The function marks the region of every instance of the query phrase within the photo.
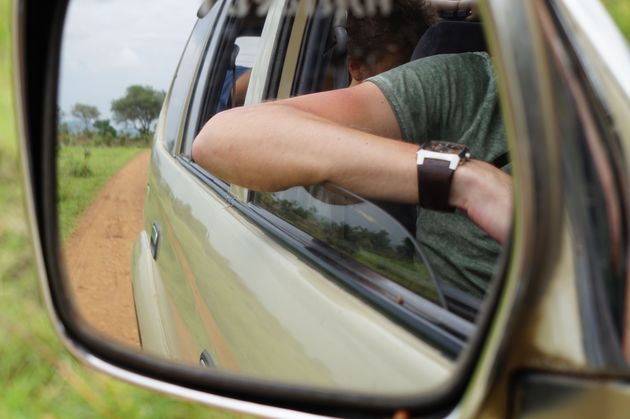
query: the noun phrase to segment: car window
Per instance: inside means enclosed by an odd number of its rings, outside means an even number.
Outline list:
[[[166,123],[164,141],[164,145],[170,152],[174,152],[175,147],[179,137],[181,136],[183,127],[182,120],[189,101],[191,89],[190,83],[198,69],[199,61],[201,55],[211,34],[221,7],[221,3],[216,3],[207,15],[198,20],[191,34],[177,69],[168,97],[166,99],[164,109],[168,109],[166,116]]]
[[[397,283],[437,304],[441,304],[442,298],[426,262],[414,238],[394,219],[374,205],[348,192],[331,185],[294,188],[276,193],[255,193],[254,204],[265,209],[311,236],[319,243],[327,245],[336,252],[359,263],[377,273],[393,280]]]
[[[243,105],[248,89],[250,77],[260,46],[260,38],[265,22],[265,15],[258,14],[256,8],[252,8],[245,15],[230,13],[220,27],[219,35],[214,37],[203,59],[203,65],[194,87],[193,99],[187,116],[188,120],[180,152],[186,159],[190,159],[191,146],[194,138],[205,122],[218,112]]]
[[[355,262],[377,275],[403,287],[418,296],[449,309],[468,319],[473,319],[480,303],[480,296],[462,292],[449,284],[440,284],[433,274],[416,238],[416,207],[412,205],[360,201],[352,202],[345,198],[339,199],[338,191],[331,194],[330,188],[318,187],[297,187],[284,191],[271,193],[253,192],[253,205],[260,207],[289,223],[349,261]],[[295,61],[290,68],[295,71],[284,72],[279,86],[291,85],[290,96],[294,96],[334,89],[349,87],[350,81],[347,66],[347,50],[346,15],[329,13],[317,8],[305,21],[303,28],[296,24],[291,37],[299,36],[302,41]],[[282,86],[278,92],[278,97],[286,97]],[[369,225],[360,223],[369,220]],[[287,54],[288,62],[292,54]]]
[[[367,219],[364,205],[347,202],[338,204],[326,188],[319,188],[315,195],[312,187],[298,187],[285,191],[269,193],[242,190],[236,185],[229,185],[229,191],[237,200],[249,202],[250,207],[263,210],[270,222],[291,225],[290,234],[306,234],[345,263],[354,266],[348,271],[356,271],[357,265],[370,271],[372,275],[405,289],[417,298],[439,305],[470,321],[475,318],[486,290],[494,264],[494,259],[480,267],[474,260],[466,266],[447,266],[449,277],[433,274],[433,267],[422,254],[426,253],[443,265],[448,264],[435,248],[424,249],[420,242],[416,225],[419,219],[417,207],[413,205],[372,201],[368,203],[374,209],[370,229],[353,221]],[[264,69],[256,68],[253,74],[263,69],[265,89],[261,100],[270,100],[348,87],[351,80],[348,63],[348,13],[333,12],[322,7],[298,7],[290,13],[285,12],[282,22],[273,35],[274,53]],[[181,155],[190,161],[192,141],[205,122],[216,113],[245,103],[243,96],[247,91],[233,82],[247,79],[252,63],[251,58],[261,51],[261,44],[269,43],[269,39],[260,39],[266,19],[257,14],[245,13],[238,17],[232,16],[220,31],[216,53],[205,58],[206,71],[202,71],[197,82]],[[205,172],[204,177],[227,191],[226,183]],[[491,255],[498,253],[498,245],[492,242],[492,247],[483,250]],[[468,279],[473,275],[483,279],[472,284]],[[401,232],[405,232],[405,240],[400,240]],[[411,59],[412,47],[405,60]],[[204,170],[193,164],[198,172]],[[304,6],[310,2],[298,2]],[[245,87],[252,87],[245,81]]]
[[[308,21],[306,29],[307,35],[304,40],[293,85],[292,94],[297,95],[348,87],[349,81],[346,59],[347,36],[346,27],[346,14],[335,14],[329,13],[324,9],[317,9]]]

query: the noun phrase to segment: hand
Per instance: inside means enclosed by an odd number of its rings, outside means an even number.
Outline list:
[[[505,244],[511,227],[512,221],[513,189],[511,176],[490,164],[477,160],[471,160],[457,169],[454,175],[450,197],[450,204],[466,212],[469,218],[489,235],[500,243]]]

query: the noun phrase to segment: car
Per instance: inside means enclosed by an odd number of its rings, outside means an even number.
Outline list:
[[[424,55],[489,50],[497,73],[515,187],[513,229],[486,287],[480,289],[443,277],[409,219],[409,207],[394,207],[365,199],[339,186],[326,184],[274,192],[257,192],[229,183],[208,172],[192,158],[192,143],[207,120],[225,109],[347,86],[345,8],[331,7],[329,2],[296,1],[248,2],[226,0],[203,3],[163,105],[151,151],[143,228],[136,241],[132,262],[134,300],[143,351],[138,352],[109,341],[77,319],[58,259],[52,112],[56,88],[55,65],[58,60],[59,28],[26,8],[22,19],[24,57],[21,66],[25,158],[35,245],[40,251],[44,291],[67,344],[90,365],[135,383],[217,406],[264,416],[291,417],[307,413],[342,416],[527,416],[539,413],[578,416],[601,409],[601,400],[616,400],[610,415],[622,412],[627,399],[627,278],[628,198],[627,149],[630,144],[630,54],[628,45],[597,0],[541,2],[490,0],[475,4],[451,1],[433,2],[443,19],[439,40],[449,39],[444,50],[433,41]],[[50,47],[36,44],[35,26],[54,36]],[[49,4],[53,23],[61,22],[65,1]],[[387,8],[387,2],[363,2],[348,7],[369,6]],[[246,74],[245,92],[237,83]],[[594,402],[580,401],[586,393]]]
[[[349,86],[343,14],[322,8],[290,10],[291,3],[275,3],[263,16],[255,6],[237,15],[226,2],[217,2],[197,21],[165,101],[153,144],[144,209],[144,227],[136,242],[132,272],[135,306],[143,349],[169,359],[288,382],[379,392],[405,392],[415,390],[418,376],[434,377],[423,382],[429,389],[445,379],[474,328],[473,321],[480,307],[483,290],[462,288],[437,276],[415,237],[415,213],[408,228],[380,207],[336,186],[297,187],[271,194],[251,191],[213,176],[192,159],[192,142],[206,120],[227,108],[226,87],[236,89],[233,80],[251,70],[245,105]],[[481,33],[480,23],[463,23],[466,29],[472,26]]]

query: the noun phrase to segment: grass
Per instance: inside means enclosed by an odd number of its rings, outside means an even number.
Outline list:
[[[59,149],[58,158],[58,184],[59,224],[63,240],[72,233],[79,216],[93,200],[108,179],[133,157],[137,155],[144,148],[130,147],[74,147],[64,146]]]
[[[23,211],[20,179],[17,164],[17,145],[13,108],[10,92],[9,14],[10,0],[0,0],[0,308],[0,414],[1,418],[169,418],[233,417],[228,414],[179,401],[131,386],[87,369],[76,361],[63,349],[52,328],[39,297],[36,285],[36,275]],[[626,0],[605,0],[605,4],[626,36],[630,39],[630,3]],[[61,210],[70,220],[82,211],[77,203],[72,209]],[[90,158],[91,171],[98,177],[97,158],[93,154]],[[72,222],[62,222],[66,233],[72,229]],[[83,205],[91,200],[85,198]]]
[[[226,418],[236,416],[189,403],[180,401],[132,386],[88,369],[74,360],[62,346],[55,334],[39,297],[36,275],[22,203],[21,183],[18,168],[17,143],[13,104],[10,95],[11,81],[9,43],[9,20],[10,0],[0,0],[0,308],[0,418]],[[96,177],[100,176],[98,170],[100,157],[96,153],[89,159]],[[72,211],[80,212],[78,203]],[[74,150],[64,150],[63,153],[72,154]]]
[[[626,39],[630,41],[630,1],[626,0],[603,0],[602,2],[623,34],[625,35]]]

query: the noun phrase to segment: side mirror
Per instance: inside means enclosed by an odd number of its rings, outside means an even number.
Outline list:
[[[582,131],[572,117],[537,111],[561,106],[568,90],[561,82],[560,99],[548,95],[552,78],[562,78],[539,26],[549,9],[527,1],[488,0],[481,8],[488,40],[495,57],[517,189],[513,241],[499,252],[482,289],[447,280],[447,275],[435,270],[435,253],[419,234],[382,208],[346,190],[328,184],[264,194],[245,190],[246,199],[234,199],[228,183],[201,168],[191,157],[192,140],[217,107],[228,73],[240,66],[253,82],[246,87],[248,102],[263,102],[294,93],[296,75],[321,79],[321,86],[331,86],[335,77],[326,60],[327,37],[336,16],[306,2],[273,1],[262,17],[252,7],[236,17],[229,14],[230,1],[204,1],[198,10],[196,23],[169,85],[133,90],[119,104],[143,97],[148,104],[158,99],[159,119],[134,127],[115,123],[119,116],[95,124],[85,107],[86,125],[73,127],[59,117],[58,108],[67,93],[63,83],[79,82],[68,75],[72,24],[87,21],[67,15],[68,1],[52,0],[41,5],[25,0],[17,3],[18,95],[28,206],[44,295],[62,340],[79,359],[104,372],[139,385],[209,405],[269,417],[306,417],[316,415],[380,417],[438,416],[457,411],[466,416],[483,415],[499,404],[505,411],[532,408],[514,398],[518,391],[531,391],[532,365],[543,359],[542,379],[557,372],[548,365],[557,358],[568,364],[583,355],[544,342],[548,328],[562,331],[560,341],[571,343],[570,334],[584,336],[577,308],[583,306],[585,295],[575,296],[572,248],[565,239],[569,224],[565,213],[560,152],[559,127],[571,126],[576,139]],[[127,160],[143,169],[118,185],[140,202],[137,222],[124,246],[99,246],[89,252],[111,263],[97,271],[110,280],[117,265],[129,270],[125,279],[100,282],[114,292],[121,283],[128,291],[125,301],[103,298],[91,303],[126,306],[132,321],[115,325],[108,317],[90,318],[81,288],[93,274],[73,275],[70,258],[94,243],[89,240],[70,248],[62,229],[64,186],[91,174],[97,161],[114,176]],[[154,130],[155,135],[133,161],[128,146],[119,156],[111,151]],[[595,344],[605,364],[619,359],[620,345]],[[95,218],[82,218],[103,227],[109,238],[122,236],[128,231]],[[222,54],[241,36],[241,54]],[[115,216],[127,217],[129,208],[116,207]],[[585,371],[602,373],[587,360],[583,364]],[[101,321],[121,327],[104,330]],[[182,6],[178,1],[158,15]],[[121,333],[125,326],[138,332]],[[502,16],[514,18],[507,26]],[[594,329],[605,329],[594,320]]]

